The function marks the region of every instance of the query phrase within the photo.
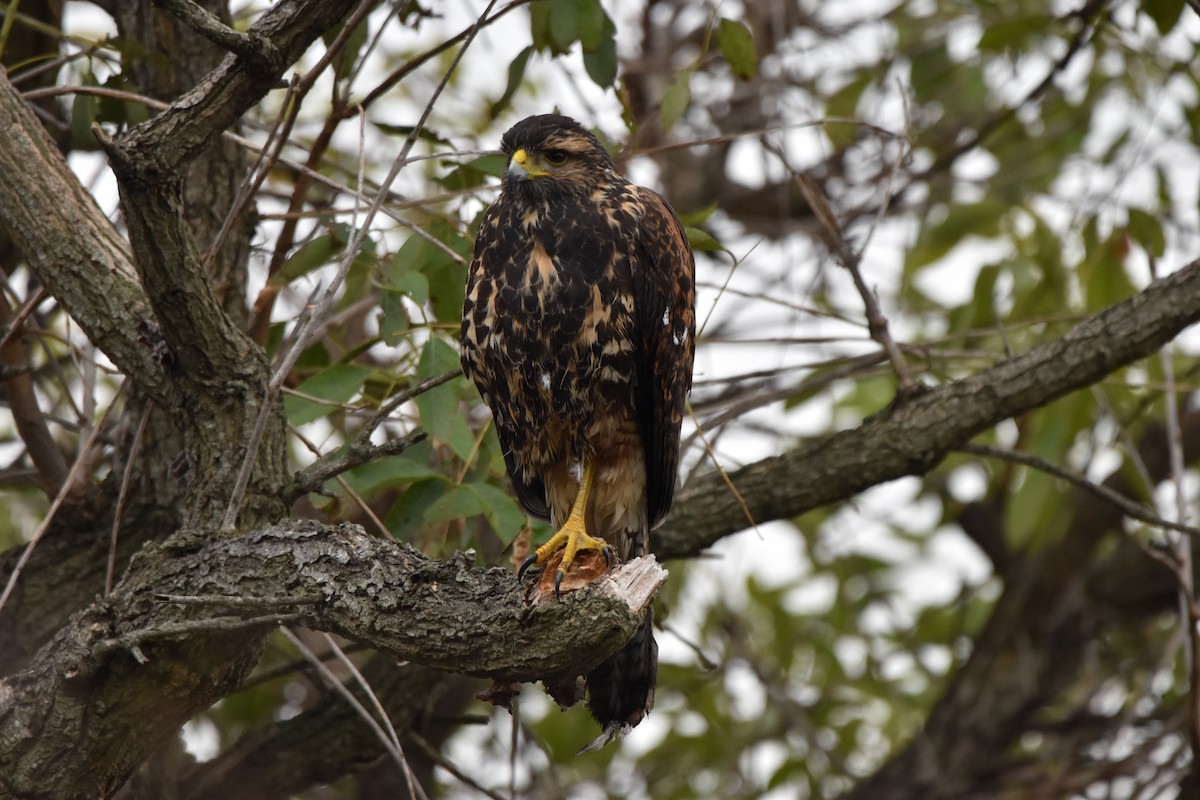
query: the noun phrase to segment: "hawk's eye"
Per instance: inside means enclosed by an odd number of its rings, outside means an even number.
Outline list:
[[[545,154],[545,159],[551,166],[561,166],[568,160],[568,156],[566,152],[561,150],[548,150]]]

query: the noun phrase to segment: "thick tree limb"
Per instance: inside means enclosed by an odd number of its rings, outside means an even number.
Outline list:
[[[586,590],[556,602],[529,606],[511,572],[475,568],[469,557],[437,562],[393,541],[370,538],[355,526],[327,526],[302,522],[233,537],[212,537],[196,544],[180,541],[147,548],[134,562],[131,575],[111,596],[75,618],[22,672],[0,683],[0,791],[16,796],[67,795],[96,798],[110,793],[147,754],[194,712],[231,690],[247,661],[255,659],[261,634],[239,628],[238,617],[261,619],[260,632],[276,614],[349,636],[404,659],[478,675],[513,680],[567,677],[584,672],[620,647],[637,627],[650,597],[643,592],[634,608],[617,587],[619,580],[650,576],[660,584],[666,575],[651,558],[637,559]],[[163,599],[182,595],[214,598],[212,603]],[[268,599],[270,608],[223,597]]]
[[[579,675],[613,652],[634,632],[653,595],[639,579],[647,577],[655,590],[667,577],[651,556],[624,565],[586,591],[564,596],[562,602],[528,605],[523,587],[507,569],[479,570],[468,554],[445,561],[432,560],[406,545],[368,536],[354,525],[329,526],[300,521],[243,535],[215,539],[194,552],[162,560],[160,569],[142,569],[112,602],[116,615],[108,637],[95,641],[93,651],[101,653],[159,639],[163,625],[263,615],[267,606],[281,613],[298,613],[300,624],[340,634],[405,660],[462,673],[508,681]],[[185,602],[171,602],[175,596],[189,597]]]
[[[129,159],[129,167],[143,180],[152,181],[173,176],[215,138],[235,125],[245,112],[276,86],[283,72],[299,58],[317,38],[334,26],[357,4],[356,0],[284,0],[275,4],[254,23],[246,33],[249,41],[270,43],[257,48],[259,54],[250,62],[232,53],[203,81],[160,114],[133,129],[120,140],[114,160],[119,162]],[[121,169],[125,164],[114,163],[114,168]]]
[[[256,57],[248,59],[231,54],[201,82],[162,112],[113,141],[94,128],[109,155],[118,179],[139,274],[163,326],[163,334],[182,363],[181,375],[216,383],[242,379],[243,366],[255,364],[258,348],[224,316],[186,222],[182,205],[182,187],[186,166],[277,84],[283,72],[327,29],[336,24],[355,3],[350,0],[323,2],[280,2],[260,18],[245,36],[258,44]]]
[[[4,74],[0,71],[0,223],[25,256],[32,269],[96,344],[128,375],[157,397],[162,398],[165,380],[148,338],[158,325],[137,282],[126,244],[71,171],[56,145]]]

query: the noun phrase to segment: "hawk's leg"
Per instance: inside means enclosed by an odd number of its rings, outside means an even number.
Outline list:
[[[595,472],[590,464],[586,464],[583,469],[580,488],[567,520],[558,532],[526,559],[518,573],[519,580],[530,566],[542,566],[557,550],[562,549],[563,553],[555,581],[556,595],[562,580],[569,569],[578,552],[582,550],[595,550],[603,553],[606,561],[611,563],[613,555],[611,546],[603,540],[589,535],[585,527],[585,514]]]

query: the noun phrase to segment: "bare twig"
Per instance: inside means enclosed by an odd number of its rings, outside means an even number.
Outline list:
[[[126,457],[126,463],[115,508],[106,573],[104,595],[108,596],[112,589],[115,567],[119,531],[129,487],[131,483],[133,471],[142,437],[152,409],[151,405],[147,404],[142,414],[133,439]]]
[[[406,779],[411,797],[427,798],[412,774],[399,742],[388,736],[380,724],[344,684],[336,677],[325,663],[290,630],[284,627],[280,632],[315,668],[327,686],[343,698],[371,729],[386,751],[400,767]]]
[[[434,747],[423,737],[414,731],[410,730],[406,734],[406,738],[416,746],[431,762],[444,769],[461,782],[492,800],[507,800],[504,796],[486,788],[474,780],[446,758],[441,752]],[[516,797],[515,791],[510,796]]]
[[[48,494],[57,493],[67,480],[69,466],[47,423],[47,418],[37,398],[33,377],[26,368],[32,363],[27,349],[14,336],[26,329],[25,322],[45,296],[45,289],[39,289],[14,312],[10,308],[7,298],[0,294],[0,322],[4,323],[3,333],[0,337],[0,365],[17,369],[8,375],[4,386],[0,388],[0,395],[7,398],[13,422],[43,485]]]
[[[1165,519],[1125,496],[1105,486],[1095,483],[1039,457],[1014,451],[972,443],[968,443],[955,448],[959,451],[1002,460],[1030,467],[1066,481],[1116,506],[1126,516],[1152,526],[1183,533],[1193,537],[1200,537],[1200,528]]]
[[[339,474],[334,476],[342,490],[346,492],[363,513],[369,518],[383,536],[389,538],[394,538],[392,533],[362,496],[352,488],[343,475]],[[319,448],[301,432],[289,423],[289,428],[294,436],[299,440],[312,452],[319,457],[321,453]],[[320,491],[319,487],[312,491]]]
[[[1175,571],[1179,594],[1180,621],[1184,631],[1185,651],[1189,683],[1188,704],[1188,734],[1194,771],[1197,757],[1200,753],[1200,630],[1197,626],[1200,621],[1200,607],[1197,603],[1193,567],[1193,549],[1195,542],[1175,536],[1171,542],[1178,568]],[[1168,451],[1172,483],[1174,488],[1175,512],[1178,522],[1183,525],[1188,519],[1187,501],[1185,490],[1183,448],[1171,347],[1168,343],[1159,353],[1167,389],[1164,394]],[[1157,277],[1155,259],[1151,255],[1150,264],[1152,277]]]
[[[376,412],[346,445],[321,457],[311,465],[297,474],[287,496],[293,499],[309,492],[317,490],[325,481],[354,467],[390,455],[395,455],[425,439],[427,435],[421,431],[415,431],[403,437],[385,442],[379,445],[371,445],[370,439],[376,429],[396,408],[417,396],[461,375],[461,371],[453,370],[419,382],[393,397]]]
[[[247,618],[241,617],[217,617],[161,624],[152,628],[141,629],[97,642],[92,649],[92,655],[98,657],[117,650],[129,650],[140,663],[144,663],[148,660],[138,647],[141,643],[157,639],[193,636],[200,633],[230,632],[271,625],[280,625],[303,618],[300,614],[275,614]]]
[[[0,609],[2,609],[13,591],[23,568],[27,563],[37,545],[48,530],[58,510],[70,492],[82,467],[87,461],[86,457],[103,429],[109,414],[116,405],[121,394],[127,384],[122,382],[100,421],[95,427],[81,449],[50,507],[19,558],[0,597]]]
[[[388,739],[399,755],[410,798],[425,797],[423,789],[417,781],[407,763],[399,737],[387,713],[375,692],[357,667],[347,656],[330,634],[322,633],[329,647],[369,699],[381,723],[387,731]]]
[[[898,381],[897,397],[902,400],[910,397],[919,391],[920,385],[913,379],[902,352],[888,331],[888,321],[881,309],[876,295],[863,278],[860,267],[860,256],[848,243],[840,224],[816,181],[804,172],[796,172],[795,177],[798,185],[822,227],[827,245],[844,268],[850,273],[864,304],[869,332],[872,338],[884,348]]]
[[[416,142],[434,106],[465,53],[470,46],[497,0],[491,0],[450,64],[403,145],[381,187],[348,246],[336,274],[318,305],[299,326],[293,346],[287,352],[273,375],[268,391],[272,394],[278,391],[310,341],[311,332],[328,312],[345,277],[362,247],[374,218],[387,199],[387,191],[407,163],[409,153]],[[221,527],[224,532],[234,531],[238,511],[245,493],[272,406],[265,401],[247,445],[247,451],[237,477]]]
[[[695,436],[700,440],[706,455],[711,461],[726,486],[740,507],[748,523],[761,538],[761,533],[754,518],[753,514],[740,491],[736,487],[731,478],[720,462],[703,431],[703,430],[689,402],[687,411],[696,427]]]
[[[293,608],[320,604],[326,600],[325,596],[317,594],[277,597],[260,597],[236,595],[191,595],[157,594],[154,598],[161,601],[182,605],[209,606],[232,608],[271,608],[278,607]]]

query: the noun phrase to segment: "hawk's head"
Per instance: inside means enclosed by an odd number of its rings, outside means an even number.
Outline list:
[[[529,117],[510,128],[501,138],[501,149],[509,159],[505,179],[505,190],[511,194],[541,197],[563,194],[579,195],[588,194],[598,186],[612,180],[616,170],[614,162],[596,137],[573,119],[560,115],[548,114]]]

